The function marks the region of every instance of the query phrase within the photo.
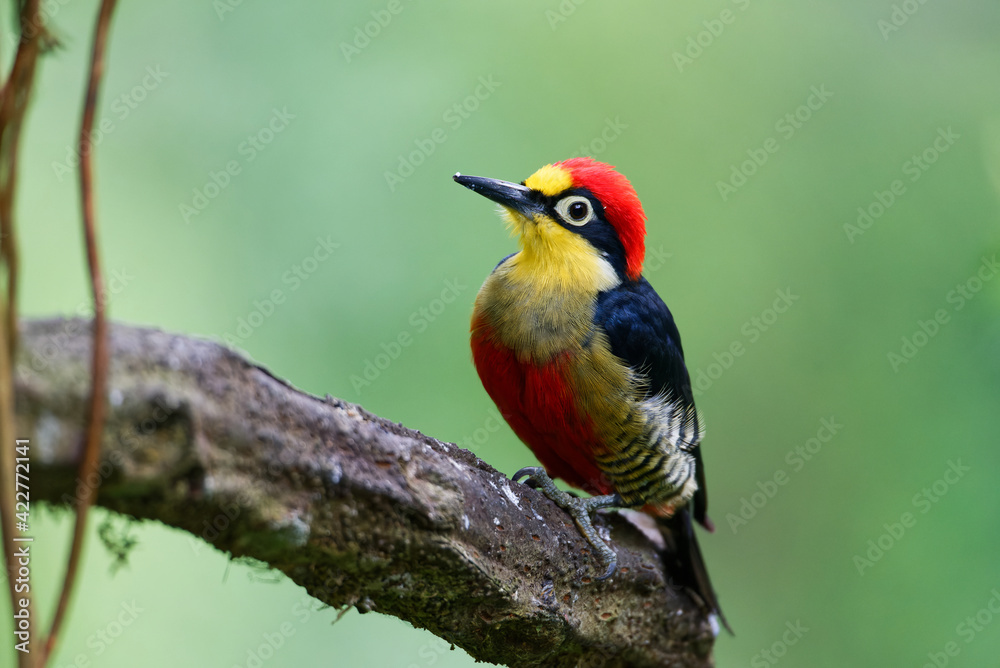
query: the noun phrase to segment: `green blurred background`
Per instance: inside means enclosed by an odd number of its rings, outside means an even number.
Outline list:
[[[473,370],[467,345],[468,316],[477,287],[499,259],[516,248],[489,203],[451,182],[455,171],[519,181],[547,162],[587,153],[618,166],[634,183],[649,217],[647,276],[676,314],[708,427],[704,447],[716,534],[701,534],[711,573],[736,636],[718,638],[718,666],[994,666],[1000,653],[1000,586],[997,488],[1000,375],[1000,284],[992,258],[1000,249],[1000,8],[995,1],[788,3],[716,0],[696,6],[625,2],[201,2],[121,3],[114,24],[100,115],[107,127],[96,146],[100,233],[114,319],[231,342],[301,389],[338,396],[443,440],[458,442],[508,473],[534,460],[507,428],[488,432],[492,405]],[[471,667],[470,656],[392,617],[312,610],[299,587],[262,569],[235,563],[185,534],[148,523],[130,528],[139,543],[122,569],[96,538],[99,513],[55,666],[246,666],[264,637],[290,622],[293,632],[263,666]],[[24,316],[87,312],[73,151],[96,2],[55,0],[44,5],[64,48],[43,59],[25,135],[20,200]],[[67,512],[36,510],[34,580],[41,614],[50,616],[72,526]],[[390,363],[376,357],[403,332],[413,339]],[[282,300],[266,318],[256,314],[277,289]],[[2,27],[9,64],[10,22]]]

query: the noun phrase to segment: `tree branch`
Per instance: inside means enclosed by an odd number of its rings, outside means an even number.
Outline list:
[[[218,344],[118,324],[111,328],[111,368],[101,464],[89,485],[100,483],[99,506],[181,528],[236,556],[249,556],[270,564],[326,604],[394,615],[462,647],[477,659],[512,666],[712,666],[713,627],[685,592],[671,589],[652,542],[623,516],[609,515],[602,519],[613,531],[621,571],[606,582],[590,581],[601,568],[567,515],[540,493],[511,481],[469,452],[389,422],[346,402],[307,395]],[[58,503],[72,503],[89,385],[89,321],[48,320],[23,323],[16,372],[17,438],[32,438],[32,495]]]

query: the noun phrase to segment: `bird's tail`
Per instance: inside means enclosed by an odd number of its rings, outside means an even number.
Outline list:
[[[667,549],[663,557],[667,572],[674,575],[674,581],[682,586],[694,595],[696,602],[708,612],[716,614],[724,627],[733,635],[733,632],[722,612],[710,580],[708,573],[694,530],[689,509],[681,508],[669,518],[655,517],[665,541]]]

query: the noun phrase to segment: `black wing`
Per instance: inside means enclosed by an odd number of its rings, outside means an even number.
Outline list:
[[[612,352],[648,379],[647,396],[662,394],[671,396],[693,410],[694,400],[688,371],[686,367],[679,333],[669,309],[645,278],[641,277],[638,281],[626,281],[614,288],[598,295],[595,318],[603,327],[608,337]],[[704,467],[699,446],[695,446],[692,453],[695,458],[698,489],[694,497],[693,518],[711,532],[714,528],[707,516],[707,496]]]

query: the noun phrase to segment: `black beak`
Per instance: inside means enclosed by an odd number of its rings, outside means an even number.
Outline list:
[[[485,177],[468,176],[456,173],[453,178],[458,183],[483,196],[520,213],[530,219],[534,214],[543,212],[543,206],[534,199],[532,190],[522,185]]]

